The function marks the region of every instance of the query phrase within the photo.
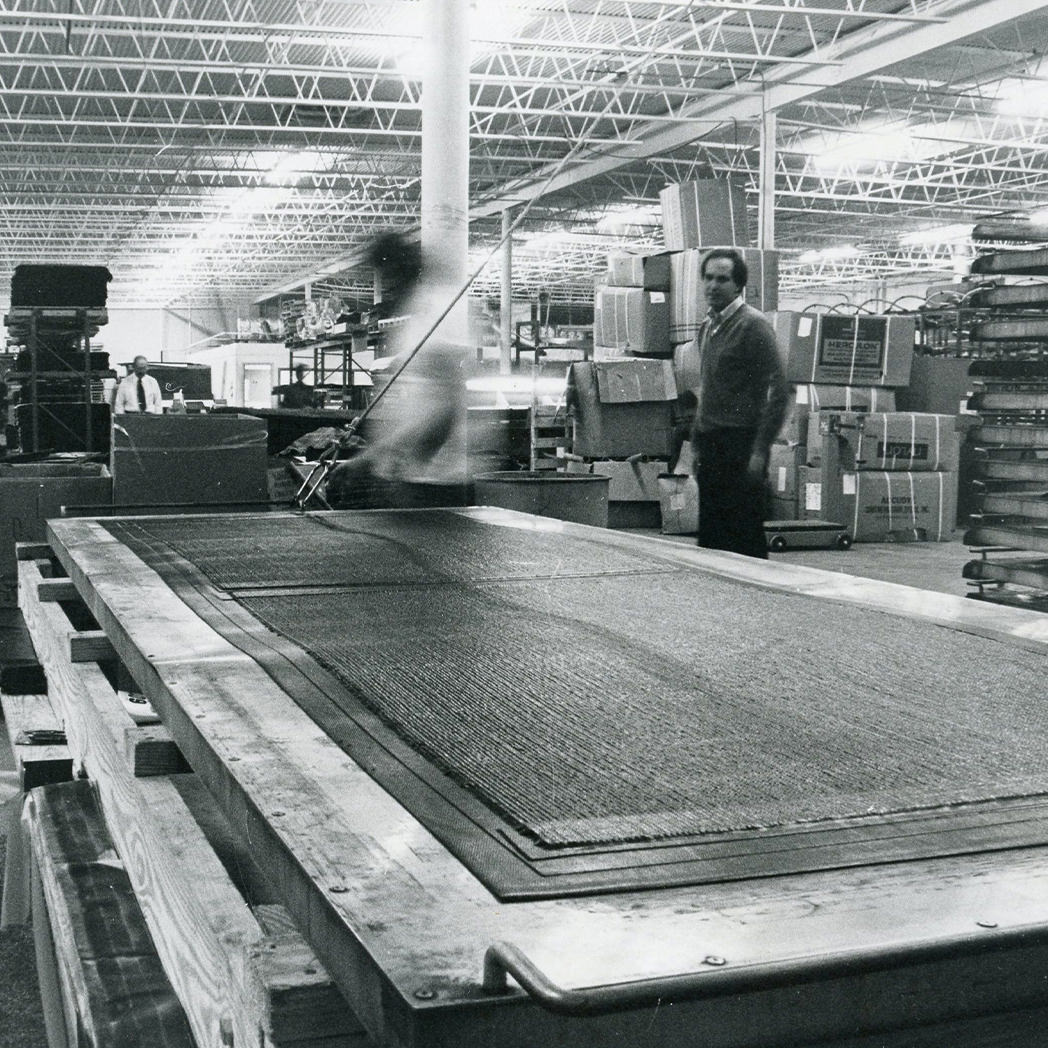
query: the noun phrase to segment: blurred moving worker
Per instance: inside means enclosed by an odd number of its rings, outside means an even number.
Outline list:
[[[366,508],[455,505],[467,502],[464,437],[465,405],[465,347],[448,341],[438,328],[391,384],[367,420],[366,443],[353,457],[333,470],[327,481],[326,499],[333,508]],[[395,373],[457,290],[434,274],[434,268],[424,263],[420,246],[394,233],[377,238],[369,252],[369,262],[381,274],[383,287],[382,313],[410,318],[396,334],[396,353],[389,371]]]
[[[121,380],[116,389],[113,406],[115,414],[140,412],[145,413],[162,414],[163,410],[161,391],[158,383],[148,372],[149,365],[146,357],[141,355],[134,358],[131,372]]]
[[[699,496],[699,546],[767,559],[767,545],[763,526],[767,501],[767,475],[769,448],[788,414],[789,392],[774,331],[764,314],[742,301],[749,271],[740,252],[730,248],[716,248],[704,257],[700,271],[709,312],[699,331],[699,382],[692,436]]]
[[[304,364],[300,363],[294,366],[295,380],[291,383],[279,385],[273,388],[272,392],[280,397],[280,408],[297,409],[314,407],[316,395],[315,387],[305,384],[304,377],[308,367]]]

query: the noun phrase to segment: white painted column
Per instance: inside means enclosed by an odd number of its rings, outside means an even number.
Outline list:
[[[422,89],[421,241],[424,260],[451,294],[460,288],[468,276],[469,78],[470,47],[467,0],[424,0],[422,30],[424,57]],[[465,344],[468,328],[465,296],[440,330],[444,337]]]
[[[502,233],[503,241],[501,263],[500,336],[500,374],[507,375],[511,373],[513,328],[512,307],[512,238],[509,234],[513,219],[512,209],[508,208],[502,212]]]
[[[776,137],[777,120],[774,112],[765,111],[762,115],[760,130],[759,187],[759,224],[758,247],[763,250],[773,249],[775,245],[775,201],[774,197],[777,148]]]

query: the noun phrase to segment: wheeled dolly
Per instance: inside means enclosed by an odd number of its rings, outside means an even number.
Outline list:
[[[852,537],[842,524],[815,519],[767,521],[764,526],[768,549],[774,552],[780,552],[790,549],[815,548],[848,550],[852,544]]]

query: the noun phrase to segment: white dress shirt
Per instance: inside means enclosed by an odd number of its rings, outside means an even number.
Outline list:
[[[140,411],[138,395],[138,386],[139,376],[132,373],[122,379],[117,388],[113,407],[116,414],[131,412],[136,413]],[[162,414],[163,410],[161,392],[158,382],[151,376],[147,374],[141,377],[142,388],[145,394],[146,413]]]

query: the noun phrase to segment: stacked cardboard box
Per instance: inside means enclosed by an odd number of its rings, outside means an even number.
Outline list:
[[[819,466],[828,417],[843,413],[895,412],[895,389],[907,384],[913,357],[915,318],[898,315],[851,315],[804,313],[785,311],[771,314],[788,381],[796,384],[790,413],[773,449],[770,477],[773,495],[772,512],[779,520],[818,515],[805,507],[810,476],[800,477],[801,468]],[[823,518],[830,519],[827,501],[821,500]]]
[[[619,359],[631,356],[668,357],[673,353],[669,338],[669,311],[668,296],[665,291],[649,290],[639,287],[605,286],[597,290],[595,297],[594,330],[594,358],[598,360]]]
[[[754,308],[764,311],[774,310],[777,305],[778,283],[778,252],[761,250],[735,245],[715,244],[685,249],[671,254],[669,337],[675,345],[695,339],[708,311],[701,274],[702,261],[711,249],[725,246],[732,247],[740,252],[747,264],[748,280],[744,293],[744,300]]]
[[[664,472],[674,447],[673,411],[677,393],[671,360],[626,358],[572,364],[568,380],[568,402],[571,410],[574,458],[568,464],[568,472],[587,472],[609,476],[609,523],[611,527],[657,526],[659,522],[658,474]]]
[[[748,217],[744,189],[734,182],[718,179],[707,179],[667,186],[660,193],[664,244],[669,251],[679,251],[718,244],[749,245],[750,241]]]
[[[849,315],[804,313],[784,311],[773,313],[771,318],[783,356],[787,380],[798,383],[861,386],[905,387],[909,381],[914,351],[916,321],[913,316],[895,315]]]
[[[800,519],[798,478],[800,467],[819,462],[821,447],[819,412],[824,411],[830,414],[846,411],[892,411],[895,406],[895,391],[881,387],[853,387],[802,383],[794,387],[789,414],[784,425],[771,449],[769,470],[772,504],[769,510],[769,519],[786,520]]]
[[[798,470],[798,493],[801,517],[834,520],[846,525],[855,541],[927,540],[944,542],[953,536],[956,520],[959,438],[956,416],[909,412],[823,413],[809,421],[809,463]],[[819,426],[818,454],[812,454],[814,426]]]

